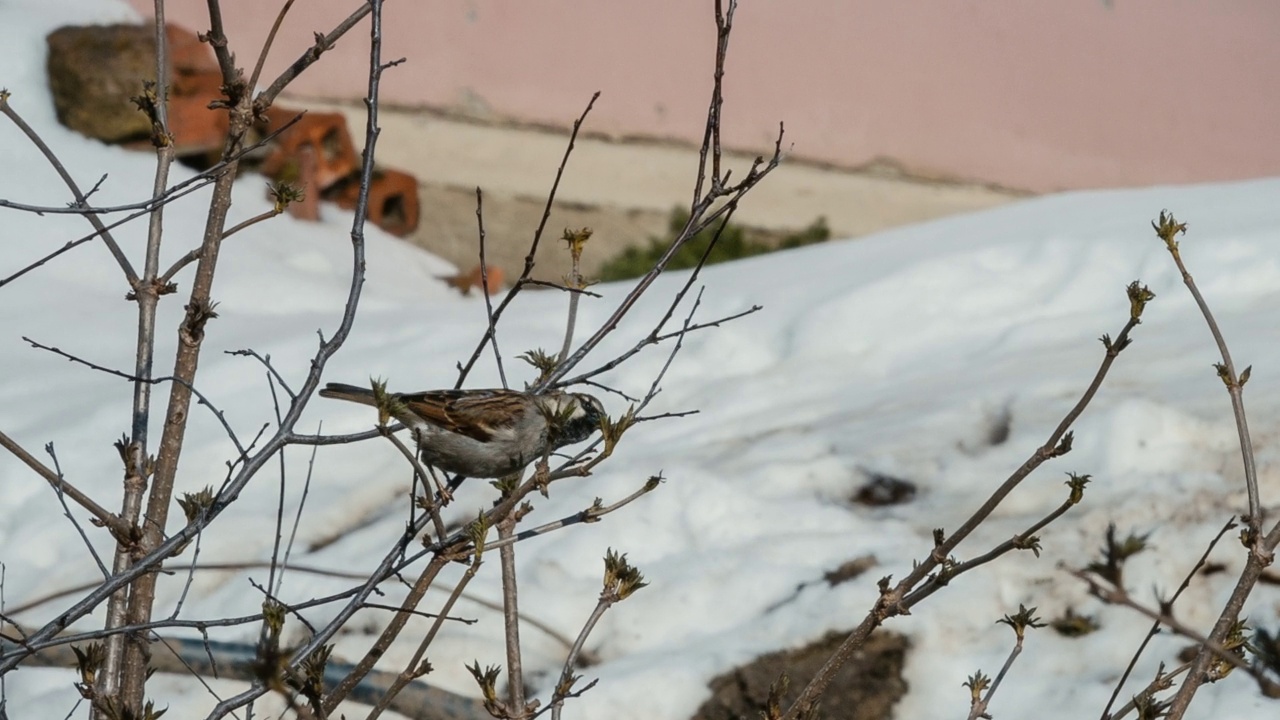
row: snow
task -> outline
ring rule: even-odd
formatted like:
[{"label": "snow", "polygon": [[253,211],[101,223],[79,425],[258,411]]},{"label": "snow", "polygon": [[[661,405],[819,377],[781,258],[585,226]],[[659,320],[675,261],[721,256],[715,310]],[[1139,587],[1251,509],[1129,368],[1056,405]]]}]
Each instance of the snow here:
[{"label": "snow", "polygon": [[[900,718],[959,716],[968,711],[964,678],[979,669],[994,675],[1014,640],[995,620],[1024,604],[1053,619],[1069,607],[1097,616],[1103,631],[1075,640],[1037,630],[989,710],[1000,717],[1072,718],[1098,713],[1149,624],[1130,610],[1101,607],[1065,569],[1093,560],[1109,522],[1126,532],[1150,533],[1154,548],[1126,567],[1128,586],[1148,602],[1153,588],[1173,589],[1226,519],[1245,508],[1237,441],[1227,396],[1211,368],[1217,351],[1170,258],[1147,224],[1164,207],[1191,224],[1182,252],[1218,318],[1239,366],[1257,364],[1246,393],[1264,503],[1280,498],[1278,379],[1280,270],[1273,230],[1280,221],[1280,179],[1212,185],[1068,194],[706,269],[700,321],[763,305],[764,311],[687,338],[652,411],[701,410],[696,416],[639,425],[593,477],[556,484],[528,521],[542,523],[627,495],[659,471],[667,479],[660,489],[598,523],[549,534],[519,546],[522,609],[572,637],[595,604],[606,547],[626,552],[652,584],[606,614],[587,646],[605,661],[584,671],[600,685],[566,707],[569,717],[683,718],[699,707],[711,678],[768,651],[796,646],[856,624],[875,601],[877,578],[902,575],[930,549],[933,527],[954,528],[1043,441],[1087,385],[1103,355],[1098,336],[1118,333],[1128,315],[1124,285],[1139,278],[1158,294],[1098,396],[1076,426],[1075,450],[1031,476],[958,553],[971,558],[1030,525],[1067,498],[1066,471],[1093,475],[1083,503],[1042,533],[1043,554],[1010,556],[961,578],[888,628],[912,639]],[[52,442],[67,478],[111,507],[121,486],[113,442],[127,427],[130,384],[30,348],[22,335],[108,366],[131,369],[136,319],[118,268],[101,243],[90,243],[0,290],[0,429],[32,451]],[[215,286],[219,317],[210,323],[197,384],[245,439],[274,417],[262,366],[221,352],[249,347],[269,356],[292,384],[303,378],[318,338],[337,326],[350,277],[349,215],[326,205],[321,224],[278,218],[226,241]],[[380,375],[402,391],[450,386],[483,329],[484,305],[444,287],[447,263],[369,227],[368,278],[355,331],[324,377],[349,383]],[[393,447],[375,442],[319,449],[293,562],[346,571],[368,570],[400,533],[406,514],[406,469]],[[122,4],[78,0],[26,0],[1,7],[0,84],[85,187],[109,171],[96,203],[140,201],[152,186],[153,159],[81,138],[56,123],[43,79],[44,34],[67,18],[112,23],[132,16]],[[97,570],[45,483],[10,456],[0,462],[0,549],[7,606],[95,579]],[[263,472],[202,538],[200,562],[259,561],[270,558],[279,479]],[[465,599],[455,612],[482,622],[448,626],[429,652],[438,686],[474,696],[464,664],[502,662],[500,617]],[[529,292],[510,308],[499,337],[515,385],[532,375],[514,356],[532,347],[559,347],[566,301],[559,294]],[[55,205],[69,194],[25,138],[7,123],[0,132],[0,198]],[[80,218],[4,211],[4,276],[89,230]],[[207,618],[256,612],[264,570],[197,574],[181,616]],[[11,717],[62,716],[77,702],[68,671],[29,668],[5,678]],[[210,412],[194,407],[178,492],[220,484],[233,449]],[[1176,608],[1183,623],[1206,629],[1224,603],[1244,558],[1230,537],[1212,555],[1227,571],[1196,579]],[[1200,693],[1192,715],[1230,720],[1276,712],[1238,672]],[[583,365],[605,360],[646,334],[686,274],[662,277],[620,330]],[[167,208],[163,267],[199,243],[208,192],[199,192]],[[853,505],[847,498],[875,472],[911,480],[921,491],[912,503],[876,509]],[[525,666],[544,699],[563,661],[564,647],[538,630],[525,628]],[[157,676],[149,695],[177,717],[200,717],[214,701],[185,678]],[[316,400],[299,429],[339,433],[368,429],[368,410]],[[605,377],[610,385],[641,395],[667,358],[661,347],[641,354]],[[347,587],[349,580],[288,572],[283,598],[299,601]],[[336,655],[356,659],[386,615],[367,610],[338,641]],[[579,338],[604,321],[628,287],[615,283],[581,308]],[[1162,635],[1149,648],[1123,698],[1187,643]],[[240,179],[231,224],[266,210],[261,177]],[[310,449],[287,451],[286,515],[299,505]],[[492,500],[493,489],[475,481],[463,485],[449,516],[464,521]],[[181,300],[161,304],[157,366],[170,364]],[[834,588],[821,581],[822,573],[868,553],[879,561],[872,572]],[[1245,608],[1252,624],[1276,627],[1280,595],[1263,585]],[[468,592],[492,601],[500,598],[496,562],[488,562]],[[146,225],[134,222],[114,233],[131,258],[140,259]],[[158,608],[172,608],[187,580],[183,573],[160,579]],[[28,625],[46,621],[69,602],[65,598],[20,615]],[[478,388],[499,382],[488,354],[468,383]],[[1007,412],[1011,434],[1002,445],[986,443],[991,424]],[[379,667],[398,671],[414,648],[395,646]],[[219,637],[252,642],[258,629],[244,625]],[[111,556],[105,533],[87,526],[100,554]],[[322,623],[333,610],[318,607],[308,617]],[[101,610],[76,628],[100,626]],[[626,403],[604,397],[615,416]],[[178,277],[182,298],[191,270]]]}]

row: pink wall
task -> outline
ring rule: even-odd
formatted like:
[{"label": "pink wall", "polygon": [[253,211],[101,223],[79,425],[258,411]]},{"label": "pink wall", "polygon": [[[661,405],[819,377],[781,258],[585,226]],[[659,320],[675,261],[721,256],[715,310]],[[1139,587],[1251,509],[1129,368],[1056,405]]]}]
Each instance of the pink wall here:
[{"label": "pink wall", "polygon": [[[1270,0],[1073,0],[1069,2],[744,0],[739,10],[727,71],[725,141],[735,147],[762,151],[784,119],[795,156],[852,168],[887,158],[918,174],[976,180],[1032,190],[1216,180],[1280,174],[1280,3]],[[383,88],[387,100],[487,117],[566,126],[596,89],[604,91],[587,129],[606,134],[699,140],[715,43],[710,1],[607,2],[603,0],[390,0],[386,5],[385,54],[409,60],[387,75]],[[314,74],[304,75],[294,93],[327,97],[361,97],[368,31],[362,26]],[[287,19],[268,64],[268,75],[296,57],[316,30],[327,30],[359,3],[354,0],[304,0]],[[276,2],[223,0],[229,36],[242,64],[250,65],[276,13]],[[202,2],[168,2],[168,18],[197,29],[208,29]],[[151,0],[131,0],[146,13]]]}]

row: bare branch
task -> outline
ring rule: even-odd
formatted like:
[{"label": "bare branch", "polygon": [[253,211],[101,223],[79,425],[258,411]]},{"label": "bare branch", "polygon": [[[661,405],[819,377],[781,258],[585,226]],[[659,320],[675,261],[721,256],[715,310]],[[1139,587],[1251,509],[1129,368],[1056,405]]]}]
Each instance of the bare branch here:
[{"label": "bare branch", "polygon": [[410,451],[404,443],[398,439],[390,429],[384,426],[380,426],[379,430],[384,430],[384,435],[401,453],[408,461],[414,470],[415,476],[420,480],[423,490],[422,498],[427,512],[430,516],[438,539],[442,539],[446,536],[447,532],[439,511],[440,503],[435,501],[430,481],[431,477],[429,471],[420,463],[416,454]]},{"label": "bare branch", "polygon": [[988,705],[1014,662],[1021,652],[1023,647],[1023,640],[1020,636],[1015,644],[988,690],[981,698],[974,700],[967,720],[977,720],[990,717],[986,712]]},{"label": "bare branch", "polygon": [[[317,61],[324,52],[333,47],[336,42],[374,9],[374,1],[370,0],[355,11],[326,35],[315,34],[315,43],[274,80],[269,87],[258,94],[254,101],[254,106],[260,112],[271,105],[280,92],[301,73]],[[378,74],[384,69],[379,61]],[[376,100],[376,95],[370,98]]]},{"label": "bare branch", "polygon": [[532,272],[535,262],[535,257],[545,225],[549,219],[558,187],[576,142],[579,130],[600,94],[598,90],[592,97],[584,110],[573,125],[568,143],[559,165],[545,204],[542,218],[534,234],[521,276],[516,281],[493,312],[490,322],[490,328],[481,339],[468,361],[459,367],[459,377],[454,388],[461,388],[467,377],[485,347],[491,340],[492,330],[507,307],[526,284]]},{"label": "bare branch", "polygon": [[648,479],[640,489],[615,503],[607,506],[600,504],[598,499],[591,507],[579,512],[531,529],[521,531],[508,538],[501,538],[486,545],[486,549],[499,549],[505,546],[543,535],[575,524],[598,522],[600,518],[626,506],[657,488],[664,478],[659,475]]},{"label": "bare branch", "polygon": [[736,0],[730,0],[727,12],[723,8],[722,0],[715,0],[715,16],[717,31],[716,59],[714,67],[712,95],[699,156],[699,169],[690,206],[692,216],[697,214],[697,208],[703,204],[703,190],[707,169],[707,157],[709,150],[712,154],[712,186],[708,194],[713,197],[718,196],[721,189],[720,165],[721,157],[720,130],[723,99],[722,84],[724,69],[733,17],[737,6]]},{"label": "bare branch", "polygon": [[401,604],[401,608],[383,630],[378,639],[349,673],[324,696],[324,712],[331,713],[374,666],[399,634],[428,589],[434,582],[439,572],[449,562],[449,558],[443,555],[438,555],[426,566]]},{"label": "bare branch", "polygon": [[[1186,225],[1177,222],[1173,216],[1162,212],[1157,222],[1152,223],[1158,237],[1163,240],[1209,327],[1223,360],[1217,367],[1219,376],[1226,386],[1230,397],[1240,443],[1250,513],[1244,518],[1248,528],[1242,539],[1249,550],[1248,558],[1233,591],[1208,636],[1208,643],[1223,643],[1236,624],[1245,602],[1267,566],[1272,563],[1276,546],[1280,543],[1280,522],[1276,523],[1266,536],[1262,537],[1262,513],[1258,492],[1253,450],[1243,403],[1243,388],[1248,379],[1249,369],[1237,374],[1224,338],[1212,314],[1181,259],[1177,237],[1186,232]],[[1187,676],[1170,704],[1168,717],[1173,720],[1182,718],[1199,688],[1207,679],[1207,670],[1213,659],[1209,644],[1205,644],[1195,658]]]},{"label": "bare branch", "polygon": [[555,720],[560,720],[565,699],[590,689],[595,683],[593,682],[578,693],[570,692],[575,679],[573,673],[578,658],[588,637],[605,613],[616,601],[602,594],[600,599],[585,623],[565,660],[559,682],[550,704],[551,717]]},{"label": "bare branch", "polygon": [[[1160,623],[1157,619],[1153,624],[1146,637],[1138,647],[1125,670],[1118,681],[1109,700],[1099,720],[1108,720],[1112,717],[1110,712],[1124,685],[1151,639],[1157,635],[1160,627]],[[1222,528],[1211,541],[1202,555],[1185,577],[1166,605],[1171,608],[1184,591],[1188,588],[1193,577],[1205,565],[1208,557],[1221,539],[1228,531],[1237,526],[1233,518],[1229,518]]]},{"label": "bare branch", "polygon": [[[39,213],[50,212],[63,212],[85,214],[113,212],[137,209],[133,213],[103,227],[108,230],[114,229],[140,217],[148,215],[155,209],[188,195],[212,183],[232,164],[237,162],[247,154],[269,142],[294,124],[301,118],[300,114],[257,143],[242,149],[229,158],[198,175],[175,185],[160,195],[142,202],[110,208],[62,209],[19,205],[0,199],[0,206],[13,207]],[[8,284],[67,252],[100,236],[101,232],[96,231],[66,243],[61,247],[8,276],[0,280],[0,288]]]},{"label": "bare branch", "polygon": [[[518,586],[513,543],[505,543],[498,548],[500,559],[503,606],[503,626],[507,676],[508,708],[513,720],[526,720],[530,711],[525,702],[522,654],[519,631]],[[517,512],[509,512],[497,522],[497,527],[499,542],[512,539],[519,519]]]},{"label": "bare branch", "polygon": [[425,653],[434,640],[447,617],[469,583],[475,576],[481,564],[481,552],[473,553],[471,562],[437,615],[430,629],[425,635],[404,669],[388,689],[368,717],[368,720],[376,720],[384,710],[388,709],[393,701],[409,683],[430,671],[430,664],[424,662]]},{"label": "bare branch", "polygon": [[57,347],[47,346],[23,335],[22,339],[34,348],[47,351],[65,358],[71,362],[82,365],[91,369],[141,384],[171,383],[185,387],[188,393],[195,396],[200,404],[208,407],[221,424],[228,437],[237,449],[239,459],[245,458],[247,453],[234,430],[226,419],[225,414],[189,382],[176,376],[167,376],[155,378],[144,378],[97,364],[66,352]]},{"label": "bare branch", "polygon": [[[0,93],[0,112],[10,119],[32,142],[41,152],[71,191],[75,199],[76,206],[88,207],[85,195],[54,153],[43,140],[10,105],[8,93]],[[123,272],[130,287],[137,286],[138,275],[118,244],[101,221],[94,214],[86,216],[113,256]]]},{"label": "bare branch", "polygon": [[[254,143],[244,147],[228,158],[222,160],[199,173],[166,189],[163,193],[153,194],[144,200],[120,205],[77,207],[73,205],[55,206],[37,206],[0,199],[0,206],[41,215],[47,214],[101,215],[143,210],[127,219],[132,219],[149,213],[158,206],[168,203],[212,183],[232,163],[271,143],[299,121],[307,113],[303,111]],[[118,228],[122,221],[105,226],[110,229]],[[99,233],[95,232],[88,236],[90,239],[98,237]]]},{"label": "bare branch", "polygon": [[554,386],[559,387],[565,387],[580,384],[596,385],[589,379],[607,372],[618,366],[650,345],[658,344],[668,339],[682,337],[691,332],[714,327],[719,327],[725,323],[750,315],[763,310],[763,306],[753,305],[751,308],[719,318],[715,320],[691,325],[678,331],[659,335],[652,333],[625,352],[596,368],[573,377],[559,381]]},{"label": "bare branch", "polygon": [[129,529],[120,518],[99,505],[91,498],[73,485],[65,481],[60,475],[43,464],[2,431],[0,431],[0,446],[8,450],[16,457],[42,477],[61,495],[69,497],[94,517],[96,521],[109,529],[113,536],[129,537]]},{"label": "bare branch", "polygon": [[[692,311],[681,330],[663,335],[659,335],[696,280],[722,236],[737,206],[736,201],[730,203],[723,209],[725,213],[723,220],[680,290],[674,295],[664,314],[647,337],[643,339],[630,349],[595,369],[571,379],[555,382],[552,387],[572,385],[613,369],[646,347],[674,337],[679,338],[676,350],[669,356],[662,372],[664,375],[685,335],[690,331],[710,327],[717,327],[721,324],[758,311],[763,308],[759,306],[711,322],[695,326],[688,324],[692,317]],[[669,258],[676,247],[692,238],[711,220],[694,230],[690,230],[691,220],[665,255]],[[568,365],[562,357],[556,373],[563,375]],[[628,299],[639,291],[638,286],[628,295]],[[580,360],[585,355],[581,352],[574,356]],[[694,309],[700,302],[701,290]],[[647,405],[650,395],[640,407]]]},{"label": "bare branch", "polygon": [[532,279],[527,279],[524,284],[530,286],[546,287],[578,295],[584,295],[596,298],[604,297],[598,293],[582,288],[575,288],[552,282]]},{"label": "bare branch", "polygon": [[478,235],[481,288],[484,298],[487,320],[487,336],[492,347],[495,361],[503,389],[509,388],[503,364],[502,356],[497,344],[496,333],[496,321],[493,308],[486,262],[486,236],[483,220],[483,197],[481,188],[476,186],[476,215],[478,227]]},{"label": "bare branch", "polygon": [[[178,272],[200,258],[202,253],[202,248],[195,248],[178,259],[163,274],[157,283],[161,286],[167,286]],[[240,231],[260,222],[276,217],[284,211],[279,206],[243,221],[224,233],[222,239],[224,240]]]},{"label": "bare branch", "polygon": [[713,211],[709,210],[716,199],[709,194],[697,208],[671,245],[650,271],[644,275],[595,333],[589,338],[566,360],[536,386],[535,391],[554,386],[608,335],[613,332],[639,299],[665,270],[667,264],[683,246],[695,236],[697,231],[718,219],[732,214],[738,201],[779,164],[780,153],[776,152],[763,170],[758,170],[759,159],[742,183],[738,185],[724,205]]},{"label": "bare branch", "polygon": [[248,88],[252,91],[256,87],[266,60],[277,33],[285,17],[293,5],[294,0],[286,0],[278,14],[272,26],[261,50],[248,84]]},{"label": "bare branch", "polygon": [[1252,535],[1250,542],[1251,547],[1261,541],[1262,510],[1258,492],[1255,460],[1243,402],[1243,387],[1248,378],[1249,370],[1245,370],[1243,376],[1237,374],[1228,346],[1216,321],[1202,294],[1181,258],[1177,236],[1185,233],[1186,225],[1177,222],[1172,215],[1162,212],[1158,221],[1151,223],[1158,236],[1165,242],[1183,280],[1201,312],[1218,348],[1222,361],[1218,367],[1219,373],[1229,393],[1240,444],[1249,508],[1246,520]]},{"label": "bare branch", "polygon": [[[1258,684],[1261,691],[1268,697],[1280,697],[1280,684],[1269,679],[1244,659],[1239,646],[1229,647],[1196,632],[1168,614],[1148,607],[1134,600],[1124,588],[1103,583],[1088,573],[1081,571],[1072,571],[1073,575],[1088,585],[1090,593],[1107,604],[1123,606],[1134,610],[1178,634],[1199,644],[1202,652],[1206,652],[1215,659],[1226,663],[1249,674]],[[1191,680],[1190,673],[1181,687],[1186,687]],[[1177,695],[1173,705],[1177,708]],[[1190,669],[1194,673],[1194,661]]]},{"label": "bare branch", "polygon": [[[285,439],[288,444],[307,445],[325,445],[348,444],[382,437],[384,433],[379,429],[374,429],[355,433],[336,435],[307,435],[292,433]],[[398,432],[404,429],[403,424],[394,423],[388,426],[388,432]]]},{"label": "bare branch", "polygon": [[[121,454],[126,463],[121,519],[131,527],[137,528],[147,481],[152,468],[149,446],[149,431],[151,412],[151,378],[154,360],[156,320],[160,296],[171,290],[165,282],[157,282],[157,276],[162,239],[165,203],[157,203],[150,210],[143,275],[129,296],[137,301],[138,321],[135,346],[135,358],[130,437],[122,440]],[[151,109],[152,121],[151,139],[156,152],[156,166],[151,196],[156,197],[165,193],[174,156],[173,139],[168,126],[169,56],[168,39],[163,0],[153,2],[153,27],[156,49],[156,84],[153,99],[146,105]],[[145,662],[138,663],[137,640],[131,640],[134,663],[130,665],[125,635],[115,635],[108,639],[106,657],[97,687],[98,696],[120,700],[121,706],[133,710],[141,707],[146,674]],[[108,602],[106,628],[118,627],[128,623],[128,594],[121,592],[113,595]],[[113,569],[118,572],[128,567],[138,546],[139,536],[117,539]],[[104,715],[95,708],[93,716],[98,719]],[[144,83],[144,98],[152,94]],[[92,215],[97,229],[102,221]]]},{"label": "bare branch", "polygon": [[224,351],[226,355],[251,357],[256,359],[267,369],[269,373],[275,380],[284,389],[291,399],[296,399],[297,395],[289,386],[277,369],[272,365],[270,355],[263,356],[253,349],[240,349],[242,350]]},{"label": "bare branch", "polygon": [[1014,471],[950,537],[945,537],[939,530],[935,535],[935,546],[929,554],[916,563],[912,571],[891,588],[888,576],[880,581],[880,596],[871,610],[835,651],[783,716],[784,720],[795,720],[812,709],[835,673],[866,641],[872,631],[888,618],[907,613],[923,596],[909,596],[914,588],[946,562],[954,549],[994,512],[1008,494],[1045,461],[1070,451],[1071,441],[1067,431],[1093,399],[1115,360],[1130,343],[1129,334],[1139,323],[1145,303],[1152,297],[1147,289],[1136,282],[1129,286],[1130,318],[1115,339],[1104,336],[1103,341],[1106,351],[1092,382],[1054,430],[1050,434],[1048,440]]},{"label": "bare branch", "polygon": [[[295,515],[286,547],[283,560],[279,563],[280,567],[280,575],[272,591],[278,595],[281,591],[283,583],[284,570],[290,567],[289,562],[304,508],[308,497],[314,470],[316,455],[318,448],[313,447],[309,460],[301,497]],[[273,555],[272,566],[276,566],[276,560]]]},{"label": "bare branch", "polygon": [[58,482],[53,486],[65,516],[72,524],[97,565],[104,578],[109,576],[109,572],[80,524],[71,513],[65,499],[63,474],[56,455],[53,443],[48,443],[45,448],[54,464],[54,470],[57,476]]}]

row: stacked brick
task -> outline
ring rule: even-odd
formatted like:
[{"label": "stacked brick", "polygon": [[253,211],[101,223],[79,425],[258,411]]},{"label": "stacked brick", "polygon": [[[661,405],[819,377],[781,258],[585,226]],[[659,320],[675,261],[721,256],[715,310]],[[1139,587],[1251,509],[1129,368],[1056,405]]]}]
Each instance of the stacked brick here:
[{"label": "stacked brick", "polygon": [[[142,94],[142,81],[154,81],[155,42],[150,27],[118,25],[60,28],[49,35],[48,70],[59,121],[87,136],[132,147],[149,147],[150,122],[131,99]],[[291,214],[312,220],[319,219],[318,199],[324,198],[351,210],[359,196],[359,159],[344,117],[339,113],[314,113],[272,106],[256,129],[262,138],[275,134],[267,146],[259,170],[277,182],[285,182],[305,191],[306,199],[289,205]],[[210,110],[210,103],[223,98],[221,74],[210,48],[191,32],[171,24],[165,29],[170,61],[167,113],[169,129],[177,155],[200,167],[220,158],[229,125],[226,110]],[[379,168],[369,186],[368,219],[398,237],[408,235],[418,226],[419,204],[416,178],[402,171]]]}]

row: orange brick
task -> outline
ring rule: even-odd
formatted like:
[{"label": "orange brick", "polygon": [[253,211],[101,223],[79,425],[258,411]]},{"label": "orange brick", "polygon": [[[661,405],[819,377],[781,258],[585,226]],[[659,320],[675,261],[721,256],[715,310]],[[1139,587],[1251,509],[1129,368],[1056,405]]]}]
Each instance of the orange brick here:
[{"label": "orange brick", "polygon": [[[315,186],[310,189],[315,192],[328,188],[358,168],[358,159],[343,115],[336,113],[313,113],[306,114],[275,140],[274,146],[261,167],[262,173],[278,179],[297,158],[301,148],[307,147],[314,155],[316,163]],[[266,133],[274,131],[296,116],[298,111],[273,108],[267,111]]]},{"label": "orange brick", "polygon": [[226,110],[212,110],[207,107],[210,102],[221,97],[221,75],[217,70],[186,74],[182,83],[173,83],[169,94],[168,117],[170,131],[174,138],[175,151],[180,155],[190,155],[219,152],[223,147],[229,127],[229,119]]},{"label": "orange brick", "polygon": [[[419,223],[419,202],[416,178],[411,174],[396,170],[380,169],[375,171],[369,190],[368,219],[389,233],[402,237],[414,231]],[[353,209],[358,201],[359,185],[356,178],[349,178],[347,182],[335,188],[336,192],[331,195],[333,200],[346,209]]]},{"label": "orange brick", "polygon": [[166,40],[171,70],[176,75],[196,74],[211,71],[218,71],[219,67],[211,47],[199,40],[197,33],[169,22],[166,26]]},{"label": "orange brick", "polygon": [[169,58],[170,79],[168,112],[170,130],[174,137],[176,152],[182,156],[217,153],[222,149],[229,126],[226,110],[210,110],[207,104],[223,97],[221,73],[211,47],[200,41],[196,33],[178,25],[166,24],[166,39]]}]

